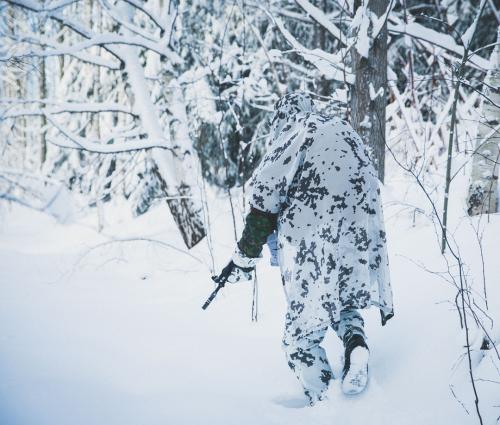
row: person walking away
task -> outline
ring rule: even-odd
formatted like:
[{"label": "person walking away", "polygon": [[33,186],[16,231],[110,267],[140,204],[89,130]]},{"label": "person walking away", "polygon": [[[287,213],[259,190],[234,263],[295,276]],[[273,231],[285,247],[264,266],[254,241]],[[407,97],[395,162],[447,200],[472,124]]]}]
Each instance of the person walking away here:
[{"label": "person walking away", "polygon": [[279,264],[288,305],[285,320],[283,346],[289,366],[300,382],[309,403],[313,405],[324,397],[333,372],[321,344],[328,328],[332,328],[343,342],[345,349],[342,388],[345,394],[358,394],[367,386],[369,350],[360,311],[374,305],[380,309],[383,326],[394,314],[379,184],[376,173],[365,146],[359,136],[345,120],[316,113],[312,100],[307,94],[299,92],[286,95],[276,102],[267,152],[251,178],[250,211],[246,218],[245,227],[230,262],[214,280],[218,282],[237,282],[250,279],[268,237],[276,231]]}]

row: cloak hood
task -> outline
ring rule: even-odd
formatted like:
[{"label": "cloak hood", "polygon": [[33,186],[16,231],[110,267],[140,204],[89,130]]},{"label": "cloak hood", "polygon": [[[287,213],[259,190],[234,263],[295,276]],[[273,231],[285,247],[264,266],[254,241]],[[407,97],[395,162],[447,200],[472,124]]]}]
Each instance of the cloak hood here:
[{"label": "cloak hood", "polygon": [[277,139],[282,133],[287,131],[286,127],[294,122],[298,113],[309,113],[316,112],[312,98],[306,93],[302,91],[295,92],[289,93],[281,97],[276,103],[274,108],[275,112],[271,121],[271,142]]}]

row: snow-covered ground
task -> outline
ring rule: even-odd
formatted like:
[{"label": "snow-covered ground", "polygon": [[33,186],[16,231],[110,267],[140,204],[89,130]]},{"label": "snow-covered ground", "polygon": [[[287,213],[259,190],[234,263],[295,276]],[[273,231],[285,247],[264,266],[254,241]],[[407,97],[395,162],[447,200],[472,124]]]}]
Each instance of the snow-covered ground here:
[{"label": "snow-covered ground", "polygon": [[[433,226],[417,214],[415,227],[411,223],[412,214],[396,205],[386,207],[396,317],[381,328],[377,311],[366,312],[371,359],[371,381],[365,394],[351,398],[341,394],[339,380],[332,381],[328,400],[313,408],[286,408],[301,392],[287,365],[280,346],[285,306],[278,270],[269,266],[267,256],[258,267],[259,316],[257,324],[251,321],[252,283],[228,286],[206,312],[200,308],[213,287],[210,277],[210,258],[205,241],[191,251],[192,257],[161,244],[136,240],[99,245],[113,238],[151,238],[185,249],[174,228],[165,205],[160,205],[137,220],[125,217],[116,206],[107,210],[109,224],[101,235],[95,231],[90,216],[73,224],[60,225],[51,217],[16,205],[4,213],[0,227],[0,425],[263,425],[280,424],[461,425],[477,423],[464,360],[452,371],[464,349],[464,340],[454,304],[455,289],[437,275],[424,270],[417,262],[434,271],[444,270]],[[211,210],[216,267],[222,267],[233,247],[231,220],[220,199]],[[494,424],[500,413],[500,384],[478,381],[485,424]],[[494,234],[500,234],[500,217],[493,217],[485,241],[488,277],[500,273]],[[341,370],[341,343],[332,332],[324,343],[338,378]],[[489,356],[479,366],[490,380],[500,380]],[[497,280],[489,279],[490,301],[500,294]],[[469,235],[463,251],[477,252],[477,245]],[[450,391],[450,382],[465,407],[460,404]],[[498,304],[489,306],[499,316]]]}]

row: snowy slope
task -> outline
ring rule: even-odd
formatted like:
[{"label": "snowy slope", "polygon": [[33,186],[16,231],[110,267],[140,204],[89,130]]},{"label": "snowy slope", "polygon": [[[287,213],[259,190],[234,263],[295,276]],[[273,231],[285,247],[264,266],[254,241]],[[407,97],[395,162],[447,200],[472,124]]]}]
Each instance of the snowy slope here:
[{"label": "snowy slope", "polygon": [[[471,404],[463,400],[470,415],[452,395],[449,385],[453,382],[457,396],[471,399],[470,389],[462,375],[464,364],[454,374],[452,368],[463,351],[463,337],[453,305],[454,289],[438,276],[416,265],[422,262],[428,269],[443,269],[433,226],[418,216],[414,228],[410,216],[397,205],[386,207],[396,317],[382,329],[377,310],[366,313],[371,359],[371,381],[365,394],[352,398],[341,395],[339,380],[332,382],[328,400],[313,408],[286,408],[301,390],[289,370],[280,347],[285,307],[278,270],[268,266],[267,256],[259,266],[259,322],[251,323],[252,284],[229,286],[205,313],[200,307],[213,288],[210,279],[210,259],[205,242],[191,251],[198,260],[159,244],[136,241],[108,244],[89,252],[89,248],[110,239],[94,232],[90,218],[62,226],[48,216],[16,206],[5,214],[0,230],[0,425],[184,425],[350,424],[461,425],[478,423]],[[144,236],[170,243],[183,249],[179,236],[174,232],[166,207],[161,205],[139,219],[120,218],[117,207],[108,212],[108,221],[114,223],[104,233],[122,238]],[[217,267],[222,266],[233,245],[229,214],[224,209],[227,203],[220,199],[211,210]],[[499,403],[499,385],[483,382],[479,385],[487,412],[485,423],[494,424],[500,409],[486,406]],[[335,373],[340,374],[341,343],[332,333],[324,341]],[[500,235],[500,217],[493,217],[489,226]],[[499,272],[499,265],[490,260],[488,272],[493,276]],[[495,244],[494,236],[484,244]]]}]

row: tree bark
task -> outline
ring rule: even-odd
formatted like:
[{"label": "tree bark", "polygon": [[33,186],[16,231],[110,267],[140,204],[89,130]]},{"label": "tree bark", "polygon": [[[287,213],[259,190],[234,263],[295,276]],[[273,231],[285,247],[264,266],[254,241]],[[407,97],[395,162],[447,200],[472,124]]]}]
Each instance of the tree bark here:
[{"label": "tree bark", "polygon": [[483,101],[480,115],[482,119],[478,124],[477,142],[472,159],[472,168],[468,199],[468,215],[486,214],[498,212],[499,203],[498,196],[498,182],[500,154],[500,47],[500,28],[497,35],[497,43],[490,57],[490,68],[486,77],[484,93],[486,97]]},{"label": "tree bark", "polygon": [[[351,49],[352,67],[356,80],[351,88],[351,102],[352,125],[368,146],[375,166],[378,172],[379,179],[383,182],[385,165],[385,130],[387,94],[387,25],[385,22],[374,40],[369,32],[374,30],[371,23],[368,32],[371,42],[367,57],[365,57],[355,48]],[[355,0],[354,5],[355,13],[360,8],[366,8],[366,14],[374,13],[377,17],[381,17],[386,11],[388,6],[388,0],[371,0],[366,4],[360,0]],[[364,35],[358,33],[358,37]],[[374,99],[371,98],[374,93]]]},{"label": "tree bark", "polygon": [[202,217],[202,206],[200,198],[196,196],[196,192],[201,193],[198,185],[199,167],[198,160],[189,132],[189,124],[183,90],[176,79],[171,79],[166,95],[168,102],[171,119],[169,127],[171,139],[177,166],[177,173],[180,182],[175,190],[180,199],[171,199],[167,200],[170,210],[188,248],[194,246],[207,235]]},{"label": "tree bark", "polygon": [[[40,168],[42,168],[46,160],[47,156],[47,145],[46,134],[47,120],[44,114],[41,117],[40,145]],[[39,61],[40,70],[39,81],[39,99],[47,99],[48,97],[46,79],[46,57],[41,57]],[[43,22],[40,27],[40,32],[42,36],[45,33],[43,24]]]},{"label": "tree bark", "polygon": [[[314,23],[315,33],[315,37],[317,41],[316,45],[317,44],[322,51],[327,51],[327,34],[325,27],[316,22]],[[330,95],[330,83],[323,75],[318,82],[318,94],[326,97]],[[318,6],[323,10],[326,15],[327,12],[327,0],[320,0]]]}]

